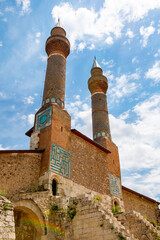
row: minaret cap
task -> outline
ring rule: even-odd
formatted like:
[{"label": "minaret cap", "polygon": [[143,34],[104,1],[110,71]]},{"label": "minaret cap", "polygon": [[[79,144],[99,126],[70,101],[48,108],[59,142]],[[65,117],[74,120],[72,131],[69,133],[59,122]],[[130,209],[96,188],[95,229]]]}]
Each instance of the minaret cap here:
[{"label": "minaret cap", "polygon": [[53,28],[51,31],[51,36],[55,35],[59,35],[66,36],[66,32],[64,28],[62,26],[60,22],[60,18],[58,18],[58,22],[57,23]]},{"label": "minaret cap", "polygon": [[55,26],[55,27],[59,27],[63,28],[60,22],[60,18],[58,18],[58,21],[56,25]]},{"label": "minaret cap", "polygon": [[94,57],[93,65],[92,66],[92,70],[94,68],[98,68],[96,67],[101,68],[99,64],[96,59],[96,57]]}]

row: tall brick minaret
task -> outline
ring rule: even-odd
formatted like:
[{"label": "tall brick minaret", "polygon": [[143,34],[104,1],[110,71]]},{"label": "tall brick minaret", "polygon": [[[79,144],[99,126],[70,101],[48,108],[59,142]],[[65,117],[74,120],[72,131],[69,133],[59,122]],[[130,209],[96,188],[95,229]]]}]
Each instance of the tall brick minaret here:
[{"label": "tall brick minaret", "polygon": [[108,165],[109,171],[110,173],[115,175],[119,178],[121,177],[120,170],[119,155],[117,146],[113,143],[111,137],[109,119],[107,103],[107,97],[106,93],[108,88],[108,82],[107,78],[103,75],[103,72],[95,57],[91,71],[91,76],[88,81],[88,87],[91,93],[92,107],[92,114],[93,136],[93,140],[111,152],[112,153],[108,155]]},{"label": "tall brick minaret", "polygon": [[[64,176],[70,178],[70,172],[66,169],[70,164],[70,160],[68,161],[70,157],[71,139],[70,135],[71,125],[71,117],[65,109],[65,89],[66,67],[66,59],[70,52],[70,44],[66,36],[66,32],[62,27],[59,20],[55,27],[51,31],[51,36],[47,39],[46,44],[46,52],[48,56],[47,63],[47,67],[44,88],[42,106],[38,111],[35,116],[35,121],[33,131],[31,137],[31,149],[45,149],[42,157],[40,175],[44,181],[45,177],[43,176],[48,176],[48,172],[53,172],[63,176],[63,172],[66,175]],[[62,161],[58,166],[58,159],[62,159],[63,157],[59,157],[61,153],[61,155],[65,154],[65,165]],[[55,156],[57,162],[52,160]]]},{"label": "tall brick minaret", "polygon": [[47,67],[46,74],[44,90],[43,95],[43,103],[41,104],[45,105],[50,102],[54,103],[55,101],[60,107],[64,108],[65,90],[66,59],[70,52],[70,44],[67,38],[66,37],[66,33],[64,29],[62,27],[60,23],[60,20],[58,18],[58,22],[56,25],[51,31],[51,36],[47,39],[46,44],[46,50],[48,57]]}]

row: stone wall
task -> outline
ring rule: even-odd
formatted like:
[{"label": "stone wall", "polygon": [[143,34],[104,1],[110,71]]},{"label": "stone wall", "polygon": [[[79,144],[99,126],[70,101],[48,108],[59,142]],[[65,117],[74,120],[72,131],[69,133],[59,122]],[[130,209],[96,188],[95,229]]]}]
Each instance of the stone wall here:
[{"label": "stone wall", "polygon": [[82,138],[72,133],[71,136],[71,180],[87,188],[105,195],[110,195],[109,182],[109,176],[107,160],[107,153],[106,153],[97,147],[86,141]]},{"label": "stone wall", "polygon": [[41,153],[1,153],[0,156],[0,191],[2,191],[8,196],[15,194],[21,191],[34,191],[37,189],[38,185],[38,181],[40,169],[41,157]]},{"label": "stone wall", "polygon": [[15,240],[15,227],[14,220],[13,207],[10,201],[8,200],[4,197],[0,196],[0,239],[13,240]]},{"label": "stone wall", "polygon": [[134,210],[135,211],[140,213],[141,215],[147,217],[151,222],[154,218],[155,221],[157,221],[157,214],[158,204],[156,202],[150,201],[146,199],[141,196],[139,196],[135,194],[125,190],[122,187],[122,192],[125,209],[126,212]]},{"label": "stone wall", "polygon": [[148,240],[153,240],[158,239],[160,232],[148,221],[139,213],[134,211],[129,211],[131,212],[123,213],[118,213],[115,215],[117,218],[126,229],[130,231],[131,235],[132,233],[136,239]]}]

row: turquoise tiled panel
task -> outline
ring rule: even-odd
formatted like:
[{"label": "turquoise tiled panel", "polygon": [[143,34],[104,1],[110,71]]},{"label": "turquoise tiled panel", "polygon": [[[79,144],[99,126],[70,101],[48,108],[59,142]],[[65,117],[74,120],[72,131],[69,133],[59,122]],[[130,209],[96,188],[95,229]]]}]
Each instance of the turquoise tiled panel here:
[{"label": "turquoise tiled panel", "polygon": [[38,131],[50,125],[51,123],[52,107],[50,107],[46,109],[38,114],[37,113],[36,119],[36,123],[35,130]]},{"label": "turquoise tiled panel", "polygon": [[71,152],[53,143],[52,144],[51,152],[50,163],[50,171],[67,178],[70,178],[71,166]]},{"label": "turquoise tiled panel", "polygon": [[119,198],[123,197],[122,196],[121,191],[121,187],[120,178],[116,177],[118,176],[112,175],[110,172],[109,174],[110,189],[111,195],[118,197]]}]

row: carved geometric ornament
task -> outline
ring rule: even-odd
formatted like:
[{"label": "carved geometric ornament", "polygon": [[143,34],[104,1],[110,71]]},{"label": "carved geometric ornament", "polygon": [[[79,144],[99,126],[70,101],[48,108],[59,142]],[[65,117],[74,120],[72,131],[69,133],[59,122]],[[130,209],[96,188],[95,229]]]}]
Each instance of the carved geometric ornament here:
[{"label": "carved geometric ornament", "polygon": [[50,171],[55,173],[61,176],[68,178],[70,178],[71,166],[71,152],[53,143],[52,144],[51,150],[50,165]]},{"label": "carved geometric ornament", "polygon": [[52,111],[52,107],[50,107],[46,109],[38,114],[37,114],[36,118],[36,122],[35,131],[38,131],[50,125],[51,125],[51,119]]},{"label": "carved geometric ornament", "polygon": [[116,197],[121,198],[122,198],[121,187],[120,178],[116,177],[118,176],[112,175],[110,172],[109,174],[110,189],[111,196],[112,195]]}]

